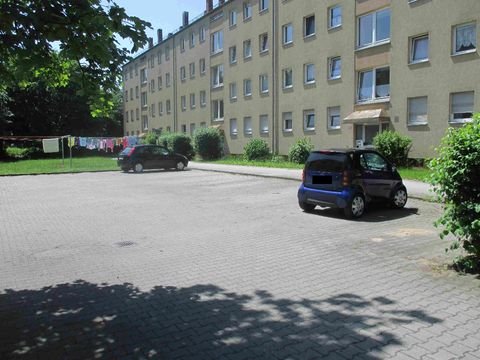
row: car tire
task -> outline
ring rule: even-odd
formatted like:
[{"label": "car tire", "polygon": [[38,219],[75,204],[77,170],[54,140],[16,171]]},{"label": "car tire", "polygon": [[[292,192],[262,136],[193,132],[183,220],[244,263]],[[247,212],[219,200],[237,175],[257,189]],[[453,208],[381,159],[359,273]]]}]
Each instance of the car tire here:
[{"label": "car tire", "polygon": [[344,210],[345,216],[348,218],[359,218],[364,214],[365,210],[365,199],[363,195],[359,193],[358,193],[353,196],[352,200],[348,203]]},{"label": "car tire", "polygon": [[305,212],[309,213],[313,211],[315,209],[315,205],[313,204],[308,203],[304,202],[299,202],[299,205],[301,209]]},{"label": "car tire", "polygon": [[139,163],[136,163],[133,168],[134,172],[137,173],[142,173],[144,169],[143,164]]},{"label": "car tire", "polygon": [[406,205],[408,198],[407,192],[405,188],[404,187],[400,187],[394,191],[391,201],[392,206],[397,209],[401,209],[402,208]]},{"label": "car tire", "polygon": [[179,161],[180,162],[177,162],[175,169],[178,171],[183,171],[185,168],[185,164],[183,162]]}]

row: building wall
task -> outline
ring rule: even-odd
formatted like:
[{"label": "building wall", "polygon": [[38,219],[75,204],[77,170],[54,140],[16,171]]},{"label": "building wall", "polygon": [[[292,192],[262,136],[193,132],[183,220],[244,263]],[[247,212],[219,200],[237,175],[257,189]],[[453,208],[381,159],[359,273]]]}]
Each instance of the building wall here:
[{"label": "building wall", "polygon": [[[143,128],[142,119],[125,122],[125,133],[140,133],[156,129],[189,132],[201,126],[219,126],[225,133],[227,150],[232,153],[242,153],[245,145],[251,138],[263,138],[275,153],[287,154],[290,146],[299,138],[309,137],[316,148],[354,147],[357,139],[372,129],[390,129],[413,138],[413,145],[410,156],[422,158],[434,156],[434,149],[449,126],[451,94],[455,92],[474,91],[474,107],[478,112],[480,101],[480,62],[478,51],[452,56],[453,33],[457,24],[472,23],[476,25],[478,47],[480,15],[480,2],[476,0],[438,1],[342,0],[307,1],[295,0],[269,1],[268,9],[260,10],[261,0],[250,0],[252,17],[243,19],[244,0],[231,0],[225,2],[142,54],[125,66],[126,79],[123,87],[129,91],[129,101],[125,103],[125,112],[140,109],[141,115],[148,115],[148,128]],[[359,48],[359,17],[368,16],[390,8],[390,39]],[[366,101],[358,101],[359,73],[383,68],[390,69],[389,96]],[[428,120],[426,124],[412,126],[409,122],[409,98],[428,96]],[[409,64],[412,37],[427,33],[429,37],[429,60],[421,63]],[[140,97],[130,100],[130,93],[137,86],[148,93],[148,108],[141,108]],[[341,77],[329,79],[330,59],[341,57]],[[336,6],[341,6],[342,17],[341,26],[330,27],[330,10]],[[211,50],[213,35],[219,32],[223,34],[223,49],[213,55]],[[140,84],[140,74],[130,77],[130,68],[147,68],[148,84]],[[149,67],[149,58],[161,51],[164,55],[167,45],[171,50],[170,60],[155,61]],[[223,84],[214,87],[212,82],[213,70],[223,64]],[[283,26],[291,23],[293,30],[293,43],[283,44]],[[364,119],[353,116],[373,109],[382,110],[380,118]],[[315,81],[305,83],[305,64],[314,64]],[[341,120],[338,127],[330,127],[329,110],[338,110]],[[283,88],[284,70],[292,68],[293,87]],[[260,92],[260,75],[268,76],[268,92]],[[268,34],[268,51],[260,52],[261,34]],[[283,114],[292,113],[292,128],[285,131]],[[314,114],[314,126],[308,130],[305,126],[306,112]],[[252,56],[244,59],[244,41],[251,41]],[[215,105],[223,100],[223,117],[215,118]],[[313,33],[306,36],[306,23],[311,21],[313,16],[315,25]],[[244,80],[251,80],[251,95],[244,96]],[[230,63],[230,49],[236,47],[237,59],[235,63]],[[236,83],[237,96],[233,100],[230,96],[231,83]],[[230,26],[230,15],[233,10],[237,12],[236,25]],[[206,106],[200,106],[200,91],[206,91]],[[205,59],[206,73],[200,74],[199,59]],[[251,119],[252,127],[251,132],[245,132],[245,118]],[[205,28],[205,42],[201,43],[198,36],[201,27]],[[171,100],[172,112],[166,115],[165,102]],[[172,85],[166,88],[165,73],[170,73]],[[189,72],[190,63],[195,63],[195,76],[191,78]],[[190,107],[190,94],[195,94],[195,108]],[[186,79],[182,82],[180,75],[181,67],[185,67]],[[158,102],[163,102],[164,113],[159,117]],[[192,31],[195,35],[195,46],[191,47],[189,42]],[[260,117],[268,122],[268,129],[261,128]],[[158,90],[158,76],[163,76],[163,88]],[[153,76],[157,87],[154,91],[149,85]],[[181,98],[186,98],[186,109],[182,109]],[[182,38],[186,40],[185,51],[181,49]],[[231,130],[236,121],[237,133]],[[152,113],[152,103],[157,111]]]}]

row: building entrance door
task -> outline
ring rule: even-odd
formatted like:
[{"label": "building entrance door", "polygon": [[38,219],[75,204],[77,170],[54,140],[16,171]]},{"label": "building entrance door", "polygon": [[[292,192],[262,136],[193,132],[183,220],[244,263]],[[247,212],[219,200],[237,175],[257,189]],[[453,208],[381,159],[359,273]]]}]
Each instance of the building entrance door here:
[{"label": "building entrance door", "polygon": [[357,148],[362,147],[373,147],[373,140],[376,135],[380,132],[385,131],[389,129],[389,123],[380,123],[378,124],[355,124],[355,145]]}]

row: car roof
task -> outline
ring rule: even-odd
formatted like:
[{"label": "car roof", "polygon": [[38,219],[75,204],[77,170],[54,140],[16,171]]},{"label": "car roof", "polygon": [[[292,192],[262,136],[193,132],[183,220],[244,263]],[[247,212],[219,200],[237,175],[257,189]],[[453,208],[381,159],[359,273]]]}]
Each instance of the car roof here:
[{"label": "car roof", "polygon": [[374,151],[376,152],[376,149],[370,148],[372,149],[365,149],[349,148],[343,149],[334,148],[330,149],[325,149],[312,151],[311,153],[325,154],[330,153],[338,153],[342,154],[357,153],[367,152]]}]

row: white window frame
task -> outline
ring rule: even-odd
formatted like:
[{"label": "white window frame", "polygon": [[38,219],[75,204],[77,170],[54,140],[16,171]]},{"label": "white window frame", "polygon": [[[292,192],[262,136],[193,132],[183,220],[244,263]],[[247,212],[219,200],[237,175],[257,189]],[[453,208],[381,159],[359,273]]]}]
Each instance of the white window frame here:
[{"label": "white window frame", "polygon": [[[453,56],[467,54],[476,52],[477,50],[478,44],[477,46],[478,41],[477,34],[477,25],[475,21],[472,22],[455,25],[453,28],[453,35],[452,54]],[[457,35],[457,30],[463,28],[470,27],[472,26],[474,27],[473,32],[474,36],[475,48],[462,51],[457,51],[456,47]]]},{"label": "white window frame", "polygon": [[[426,96],[421,96],[419,97],[411,97],[407,99],[407,126],[411,126],[426,125],[428,124],[428,97]],[[415,101],[423,101],[425,105],[425,112],[423,113],[417,113],[419,114],[412,113],[413,103]],[[420,116],[420,121],[419,119]]]},{"label": "white window frame", "polygon": [[[328,78],[330,80],[334,80],[341,79],[342,75],[342,61],[341,56],[337,56],[329,58]],[[334,75],[334,62],[336,61],[339,60],[340,62],[340,74],[338,75]]]},{"label": "white window frame", "polygon": [[261,94],[265,94],[269,93],[269,89],[268,74],[261,74],[259,77],[260,88],[260,92]]},{"label": "white window frame", "polygon": [[163,103],[161,100],[159,103],[158,101],[159,116],[163,116]]},{"label": "white window frame", "polygon": [[267,114],[263,114],[259,116],[259,128],[260,134],[262,134],[264,135],[269,133],[269,119]]},{"label": "white window frame", "polygon": [[[390,95],[382,97],[376,97],[376,90],[377,86],[376,81],[376,77],[377,71],[381,70],[388,69],[390,74],[390,66],[381,67],[362,71],[358,71],[357,82],[357,103],[381,102],[386,102],[390,100]],[[368,99],[363,99],[365,100],[360,99],[360,84],[361,74],[368,72],[372,72],[372,97]],[[391,90],[391,76],[389,73],[389,94]]]},{"label": "white window frame", "polygon": [[[333,106],[327,108],[327,129],[330,130],[337,130],[341,128],[341,111],[340,106]],[[339,121],[337,125],[333,125],[333,124],[332,120],[333,116],[338,116]]]},{"label": "white window frame", "polygon": [[189,74],[191,79],[195,78],[195,62],[193,62],[189,64]]},{"label": "white window frame", "polygon": [[[328,8],[328,30],[338,28],[342,26],[343,18],[343,10],[341,5],[335,5]],[[333,22],[334,17],[333,16],[333,11],[336,9],[340,9],[340,14],[339,19],[340,17],[340,23],[334,25]]]},{"label": "white window frame", "polygon": [[186,71],[185,66],[181,66],[183,67],[180,67],[180,77],[181,81],[185,81],[186,79]]},{"label": "white window frame", "polygon": [[213,121],[223,121],[224,119],[224,104],[223,99],[212,100],[212,111]]},{"label": "white window frame", "polygon": [[180,41],[180,51],[183,52],[185,51],[185,42],[186,44],[185,38],[182,37]]},{"label": "white window frame", "polygon": [[147,93],[146,91],[141,93],[141,104],[142,108],[144,108],[148,107],[148,100]]},{"label": "white window frame", "polygon": [[200,72],[201,74],[205,74],[206,72],[206,63],[205,58],[201,58],[199,61]]},{"label": "white window frame", "polygon": [[[306,109],[303,113],[304,125],[304,131],[314,131],[315,129],[316,116],[315,115],[315,110],[311,109],[307,110]],[[312,116],[313,118],[313,126],[307,126],[309,125],[309,121]]]},{"label": "white window frame", "polygon": [[171,102],[170,100],[166,100],[166,110],[167,114],[170,114],[171,112]]},{"label": "white window frame", "polygon": [[[282,115],[282,126],[283,132],[293,132],[293,113],[291,112],[283,112]],[[290,127],[287,128],[287,121],[290,121]]]},{"label": "white window frame", "polygon": [[234,10],[230,11],[229,16],[229,26],[232,27],[236,26],[237,24],[237,12],[234,8]]},{"label": "white window frame", "polygon": [[200,43],[203,43],[206,39],[206,29],[203,25],[201,28],[200,26],[199,35],[199,39]]},{"label": "white window frame", "polygon": [[234,136],[238,135],[238,126],[237,119],[235,118],[231,118],[230,121],[230,134]]},{"label": "white window frame", "polygon": [[261,54],[264,53],[268,52],[269,48],[268,41],[268,33],[264,33],[259,36],[259,51]]},{"label": "white window frame", "polygon": [[148,130],[148,116],[146,115],[142,115],[142,129],[145,130],[143,131]]},{"label": "white window frame", "polygon": [[[315,64],[311,63],[308,63],[304,65],[304,84],[310,85],[308,84],[314,84],[316,81],[316,73]],[[313,79],[309,79],[309,69],[310,69],[313,68]]]},{"label": "white window frame", "polygon": [[[429,34],[424,34],[416,36],[415,36],[410,39],[410,47],[409,64],[414,64],[428,62],[429,60],[430,41]],[[426,58],[424,58],[416,60],[414,59],[415,53],[415,46],[416,42],[420,40],[424,40],[425,38],[427,41],[427,54]]]},{"label": "white window frame", "polygon": [[[316,35],[316,21],[315,16],[316,15],[312,14],[305,17],[304,16],[303,23],[303,32],[304,38],[308,38]],[[313,17],[313,32],[309,33],[307,33],[307,23],[308,19],[312,19]]]},{"label": "white window frame", "polygon": [[252,18],[252,5],[250,1],[245,1],[243,4],[243,19],[244,21],[248,20]]},{"label": "white window frame", "polygon": [[252,117],[251,116],[247,116],[243,118],[244,122],[244,134],[247,135],[252,135],[253,133]]},{"label": "white window frame", "polygon": [[269,6],[269,1],[267,0],[259,0],[259,12],[263,12],[267,10],[268,10]]},{"label": "white window frame", "polygon": [[211,35],[211,54],[214,55],[223,52],[223,32],[224,31],[220,30],[215,32]]},{"label": "white window frame", "polygon": [[[293,88],[293,69],[291,68],[287,68],[282,70],[282,85],[284,89],[289,89]],[[287,73],[290,73],[291,84],[287,84]]]},{"label": "white window frame", "polygon": [[181,109],[182,111],[186,111],[187,107],[186,102],[186,97],[187,96],[183,95],[181,97]]},{"label": "white window frame", "polygon": [[162,76],[160,76],[162,75],[158,76],[157,80],[158,88],[159,91],[162,90],[163,84]]},{"label": "white window frame", "polygon": [[171,80],[170,73],[166,73],[165,75],[166,83],[166,87],[170,87],[171,85]]},{"label": "white window frame", "polygon": [[195,33],[192,31],[190,34],[190,48],[194,48],[195,46]]},{"label": "white window frame", "polygon": [[244,79],[243,84],[244,96],[247,97],[251,97],[252,95],[252,83],[251,79]]},{"label": "white window frame", "polygon": [[224,85],[223,80],[224,82],[224,69],[223,64],[219,64],[221,65],[214,66],[211,71],[212,75],[212,88],[218,88],[223,86]]},{"label": "white window frame", "polygon": [[252,46],[251,39],[250,39],[243,41],[243,55],[244,59],[250,59],[252,56]]},{"label": "white window frame", "polygon": [[[475,95],[474,91],[466,91],[462,92],[458,92],[452,93],[450,95],[450,111],[449,122],[454,124],[457,123],[464,123],[472,121],[473,117],[475,97]],[[471,112],[470,111],[466,111],[454,113],[453,108],[455,105],[453,101],[455,96],[459,96],[460,95],[466,95],[470,97],[471,96],[472,97]],[[455,114],[458,114],[465,114],[467,113],[472,114],[468,117],[464,117],[455,119]]]},{"label": "white window frame", "polygon": [[229,48],[229,63],[232,64],[236,64],[237,62],[237,50],[235,45]]},{"label": "white window frame", "polygon": [[[360,16],[358,16],[357,21],[357,49],[367,48],[384,44],[389,43],[391,38],[391,8],[385,8],[380,10],[379,10]],[[389,27],[390,29],[388,38],[383,39],[379,40],[377,38],[377,16],[383,12],[388,12],[390,21]],[[361,31],[360,27],[361,23],[361,19],[368,17],[368,16],[372,16],[372,43],[360,44],[361,38]]]},{"label": "white window frame", "polygon": [[[293,31],[293,27],[292,23],[289,23],[282,26],[282,44],[285,45],[289,45],[293,43],[294,35]],[[291,38],[289,38],[289,32]],[[290,33],[289,31],[290,29]]]},{"label": "white window frame", "polygon": [[150,108],[151,116],[154,117],[156,116],[156,107],[155,103],[153,103]]},{"label": "white window frame", "polygon": [[236,82],[233,82],[229,84],[229,96],[231,100],[236,100],[237,98],[237,86]]},{"label": "white window frame", "polygon": [[196,98],[195,93],[191,93],[190,96],[190,107],[191,109],[195,109],[196,107]]},{"label": "white window frame", "polygon": [[201,107],[205,107],[206,105],[206,92],[205,90],[201,90],[200,93],[200,105]]}]

